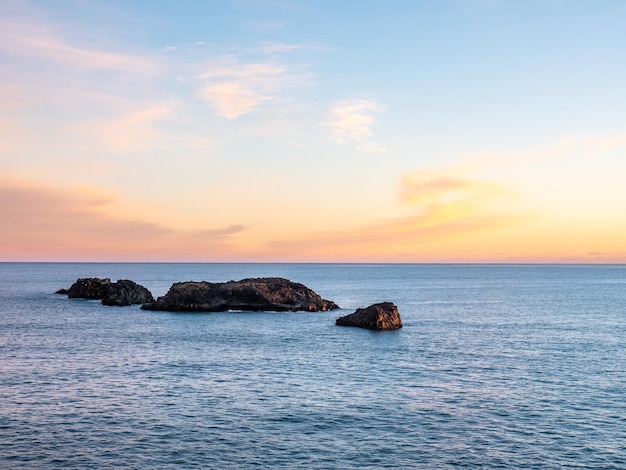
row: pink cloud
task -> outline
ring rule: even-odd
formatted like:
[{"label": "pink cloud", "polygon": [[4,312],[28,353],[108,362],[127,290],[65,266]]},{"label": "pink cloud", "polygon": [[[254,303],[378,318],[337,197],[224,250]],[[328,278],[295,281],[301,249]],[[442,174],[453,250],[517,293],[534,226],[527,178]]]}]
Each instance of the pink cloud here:
[{"label": "pink cloud", "polygon": [[232,237],[246,229],[242,224],[193,232],[172,228],[159,223],[111,213],[113,198],[109,195],[77,190],[64,190],[32,184],[0,181],[0,219],[4,221],[0,228],[0,259],[9,260],[148,260],[217,259],[233,251],[229,243]]},{"label": "pink cloud", "polygon": [[205,72],[197,76],[203,82],[198,91],[198,96],[206,101],[215,110],[217,115],[230,119],[236,119],[253,111],[263,103],[275,100],[280,96],[280,91],[289,86],[300,86],[310,79],[310,75],[294,73],[285,65],[269,61],[247,63],[238,61],[234,56],[223,56],[207,66]]},{"label": "pink cloud", "polygon": [[73,44],[62,38],[52,25],[41,22],[20,20],[13,18],[6,18],[0,21],[0,50],[21,57],[28,57],[60,64],[78,69],[95,70],[110,70],[148,77],[154,76],[160,69],[160,63],[153,58],[142,55],[115,52]]}]

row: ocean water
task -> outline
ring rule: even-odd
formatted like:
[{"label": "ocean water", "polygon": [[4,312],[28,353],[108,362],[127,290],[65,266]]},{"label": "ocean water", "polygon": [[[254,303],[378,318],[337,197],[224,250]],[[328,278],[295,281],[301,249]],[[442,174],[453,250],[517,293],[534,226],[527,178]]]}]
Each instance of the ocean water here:
[{"label": "ocean water", "polygon": [[[346,265],[240,264],[40,264],[0,263],[0,468],[304,468],[308,469],[359,468],[626,468],[626,265]],[[309,313],[238,312],[190,314],[144,311],[135,306],[119,308],[53,294],[57,289],[70,286],[78,277],[129,278],[149,288],[155,296],[163,295],[173,282],[187,280],[223,281],[260,276],[281,276],[304,284],[343,307],[340,311]],[[405,324],[401,331],[379,332],[334,326],[335,318],[378,301],[395,301]]]}]

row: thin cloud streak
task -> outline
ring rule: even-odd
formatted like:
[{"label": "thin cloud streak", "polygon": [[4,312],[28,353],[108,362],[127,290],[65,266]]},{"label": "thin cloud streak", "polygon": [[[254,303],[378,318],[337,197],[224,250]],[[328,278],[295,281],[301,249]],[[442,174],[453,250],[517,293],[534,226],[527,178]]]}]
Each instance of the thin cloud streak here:
[{"label": "thin cloud streak", "polygon": [[460,175],[458,170],[421,170],[403,175],[401,182],[401,196],[403,201],[414,206],[422,206],[432,204],[450,204],[463,202],[495,199],[511,191],[499,182],[472,179]]},{"label": "thin cloud streak", "polygon": [[193,235],[201,238],[218,239],[226,238],[232,235],[240,233],[249,230],[247,226],[239,224],[234,224],[224,228],[218,229],[204,230],[196,232]]},{"label": "thin cloud streak", "polygon": [[264,54],[289,53],[304,47],[301,45],[289,44],[277,42],[264,42],[262,46],[257,49],[260,52]]},{"label": "thin cloud streak", "polygon": [[161,66],[157,60],[142,56],[83,47],[69,43],[61,38],[51,29],[50,25],[6,20],[0,20],[0,50],[15,56],[40,59],[80,69],[100,71],[109,70],[128,73],[139,76],[152,77],[160,71]]},{"label": "thin cloud streak", "polygon": [[435,171],[416,171],[403,176],[400,186],[401,199],[412,211],[411,215],[339,232],[320,232],[294,239],[271,242],[268,247],[271,252],[277,252],[288,258],[299,258],[304,252],[315,259],[361,259],[369,257],[390,259],[397,255],[398,250],[419,249],[429,243],[461,238],[480,232],[491,232],[516,226],[533,216],[524,210],[510,211],[511,206],[519,207],[520,195],[508,188],[496,182],[476,180],[459,176],[455,170]]},{"label": "thin cloud streak", "polygon": [[[482,215],[447,207],[445,208],[432,208],[428,213],[410,216],[374,225],[364,226],[342,232],[327,232],[311,234],[297,238],[272,241],[268,245],[268,250],[272,257],[287,260],[323,260],[327,261],[358,260],[365,261],[372,260],[394,260],[400,253],[412,250],[423,256],[431,243],[441,243],[453,239],[457,239],[477,233],[501,230],[520,224],[524,221],[525,217],[502,214]],[[445,253],[438,251],[430,254],[443,261],[447,258]]]},{"label": "thin cloud streak", "polygon": [[232,251],[229,243],[232,237],[248,229],[242,225],[232,225],[228,227],[189,232],[171,228],[161,224],[130,217],[125,218],[110,212],[114,198],[110,195],[84,190],[61,190],[34,184],[0,181],[0,218],[7,222],[0,227],[0,258],[5,259],[70,260],[82,259],[103,260],[117,259],[124,260],[210,259],[219,259]]}]

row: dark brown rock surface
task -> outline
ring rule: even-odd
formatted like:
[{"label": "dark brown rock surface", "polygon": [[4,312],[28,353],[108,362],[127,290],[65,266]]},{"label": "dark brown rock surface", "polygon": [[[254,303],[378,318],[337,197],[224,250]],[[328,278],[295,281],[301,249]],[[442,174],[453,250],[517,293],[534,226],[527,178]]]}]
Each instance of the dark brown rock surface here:
[{"label": "dark brown rock surface", "polygon": [[110,306],[125,306],[153,302],[154,298],[148,289],[130,280],[119,280],[114,283],[110,283],[102,299],[102,304]]},{"label": "dark brown rock surface", "polygon": [[79,278],[66,292],[69,298],[100,299],[102,299],[108,287],[111,283],[110,278]]},{"label": "dark brown rock surface", "polygon": [[98,299],[102,300],[103,305],[116,306],[125,306],[137,304],[141,304],[154,301],[154,298],[148,289],[130,280],[122,280],[112,283],[109,278],[80,278],[68,289],[60,289],[55,293],[62,294],[67,294],[69,298]]},{"label": "dark brown rock surface", "polygon": [[238,281],[231,281],[223,283],[200,282],[192,281],[174,283],[166,295],[158,298],[155,302],[145,304],[140,308],[148,310],[181,311],[195,311],[216,312],[232,310],[253,311],[324,311],[339,308],[334,302],[322,299],[319,295],[302,284],[293,282],[282,278],[251,278]]},{"label": "dark brown rock surface", "polygon": [[391,302],[380,303],[374,304],[366,308],[357,309],[354,313],[341,317],[336,320],[336,325],[343,326],[352,326],[375,330],[390,330],[402,328],[402,322],[397,307]]}]

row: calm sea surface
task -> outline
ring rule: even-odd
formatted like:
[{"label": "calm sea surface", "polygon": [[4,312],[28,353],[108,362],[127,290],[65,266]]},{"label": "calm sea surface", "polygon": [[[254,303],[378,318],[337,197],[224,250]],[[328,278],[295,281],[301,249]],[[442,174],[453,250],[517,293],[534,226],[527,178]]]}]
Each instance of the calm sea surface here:
[{"label": "calm sea surface", "polygon": [[[417,265],[146,264],[0,264],[0,468],[455,468],[626,468],[626,266]],[[173,282],[187,280],[224,281],[248,277],[279,276],[306,284],[325,298],[336,301],[344,310],[318,313],[225,313],[189,314],[143,311],[136,307],[104,307],[97,301],[73,300],[52,293],[82,277],[129,278],[149,288],[155,296],[164,295]],[[357,308],[388,299],[398,305],[405,328],[388,333],[334,326],[334,319]]]}]

